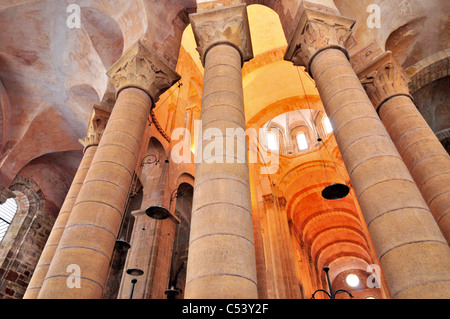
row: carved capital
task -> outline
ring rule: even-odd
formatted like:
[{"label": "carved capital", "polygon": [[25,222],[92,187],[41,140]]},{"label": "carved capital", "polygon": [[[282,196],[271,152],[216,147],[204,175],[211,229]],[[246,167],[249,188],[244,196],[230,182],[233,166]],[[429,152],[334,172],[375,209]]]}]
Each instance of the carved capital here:
[{"label": "carved capital", "polygon": [[98,106],[94,106],[89,123],[88,128],[85,139],[79,141],[84,147],[84,152],[88,148],[92,146],[98,146],[103,133],[104,132],[111,113],[111,111],[105,108]]},{"label": "carved capital", "polygon": [[274,204],[274,202],[275,198],[273,194],[267,194],[269,195],[264,195],[262,196],[265,203],[266,204]]},{"label": "carved capital", "polygon": [[279,204],[284,207],[287,205],[287,201],[285,197],[279,197],[278,200]]},{"label": "carved capital", "polygon": [[190,18],[198,48],[203,65],[205,64],[205,58],[207,53],[210,48],[218,44],[226,43],[235,47],[240,53],[242,60],[242,64],[247,61],[253,58],[253,53],[246,4],[238,4],[224,7],[220,7],[210,10],[190,15]]},{"label": "carved capital", "polygon": [[160,95],[182,78],[175,72],[168,67],[142,43],[139,40],[135,45],[116,62],[107,73],[111,79],[116,91],[116,98],[123,88],[138,88],[144,91],[151,97],[155,104],[159,99]]},{"label": "carved capital", "polygon": [[409,77],[402,67],[393,56],[391,52],[388,51],[384,53],[367,68],[359,74],[359,78],[374,106],[377,111],[386,101],[395,96],[404,95],[413,99],[410,94],[408,84],[410,81]]},{"label": "carved capital", "polygon": [[332,15],[327,13],[305,9],[296,30],[285,54],[285,60],[293,62],[297,66],[304,66],[310,73],[310,65],[316,55],[322,51],[331,48],[335,48],[341,50],[348,56],[345,45],[350,36],[355,21],[344,17]]}]

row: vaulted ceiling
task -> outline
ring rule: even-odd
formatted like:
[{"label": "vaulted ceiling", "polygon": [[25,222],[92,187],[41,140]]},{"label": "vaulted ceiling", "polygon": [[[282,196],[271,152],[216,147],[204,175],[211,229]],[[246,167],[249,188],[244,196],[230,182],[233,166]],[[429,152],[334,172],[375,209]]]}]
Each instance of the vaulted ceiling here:
[{"label": "vaulted ceiling", "polygon": [[[112,109],[114,102],[114,92],[106,74],[110,66],[129,48],[140,39],[169,66],[174,69],[185,63],[196,69],[198,76],[190,80],[188,95],[192,104],[199,103],[203,70],[197,53],[188,15],[202,7],[212,6],[216,2],[188,0],[117,0],[113,1],[93,0],[75,1],[81,8],[81,28],[68,28],[66,23],[69,16],[68,5],[74,1],[44,0],[2,0],[0,5],[0,184],[7,187],[19,172],[29,173],[34,170],[49,171],[50,180],[70,180],[80,160],[82,147],[78,140],[84,137],[92,107],[99,104]],[[243,67],[243,79],[248,127],[260,127],[280,114],[299,109],[324,110],[313,81],[306,73],[282,58],[297,22],[302,1],[281,0],[267,1],[247,0],[255,57]],[[325,6],[330,13],[340,11],[342,15],[355,19],[357,23],[348,45],[352,63],[356,70],[361,70],[385,50],[391,50],[407,70],[425,58],[449,48],[449,2],[444,0],[435,1],[423,0],[396,1],[376,0],[303,0],[305,6],[315,8]],[[351,255],[364,260],[370,260],[369,246],[353,197],[334,206],[314,207],[307,215],[296,213],[320,201],[316,191],[323,185],[321,165],[291,167],[286,163],[286,171],[278,177],[290,204],[289,213],[302,232],[302,239],[312,243],[308,248],[321,264],[328,262],[326,251],[337,241],[343,241]],[[41,185],[56,207],[61,204],[68,182],[52,183],[47,181]],[[370,4],[378,4],[381,9],[381,28],[369,29],[366,22],[369,15],[367,9]],[[309,184],[289,173],[304,168],[311,175],[317,190],[312,191]],[[336,217],[327,229],[318,229],[321,221],[320,211]],[[163,123],[167,105],[159,104],[157,114]],[[162,99],[173,93],[173,88]],[[307,163],[307,158],[296,164]],[[230,0],[223,3],[238,2]]]}]

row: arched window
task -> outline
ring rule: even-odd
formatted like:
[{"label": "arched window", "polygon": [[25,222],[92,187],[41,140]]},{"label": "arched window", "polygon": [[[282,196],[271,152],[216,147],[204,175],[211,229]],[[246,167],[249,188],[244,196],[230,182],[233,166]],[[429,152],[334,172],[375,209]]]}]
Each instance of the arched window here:
[{"label": "arched window", "polygon": [[16,200],[12,198],[8,198],[5,203],[0,205],[0,242],[1,242],[5,235],[8,229],[11,224],[14,217],[17,211],[18,207]]},{"label": "arched window", "polygon": [[333,132],[333,128],[331,122],[327,116],[325,115],[323,119],[323,126],[326,133],[327,134],[329,134]]},{"label": "arched window", "polygon": [[277,135],[273,132],[268,132],[267,135],[267,146],[269,150],[274,151],[279,151],[279,145]]},{"label": "arched window", "polygon": [[303,132],[299,132],[296,136],[297,146],[298,144],[298,149],[301,151],[308,149],[309,147],[308,141],[305,133]]}]

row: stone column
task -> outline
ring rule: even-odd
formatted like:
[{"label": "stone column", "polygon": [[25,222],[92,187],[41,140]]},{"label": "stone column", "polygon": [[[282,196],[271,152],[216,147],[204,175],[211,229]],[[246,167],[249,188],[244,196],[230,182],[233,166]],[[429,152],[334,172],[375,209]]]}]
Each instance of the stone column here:
[{"label": "stone column", "polygon": [[80,140],[84,147],[84,154],[62,207],[53,227],[40,258],[23,299],[37,299],[47,272],[65,228],[71,212],[75,203],[97,149],[98,145],[107,123],[110,112],[94,105],[85,140]]},{"label": "stone column", "polygon": [[261,212],[261,223],[266,266],[266,274],[269,288],[267,293],[269,299],[299,299],[301,295],[296,275],[295,262],[293,255],[293,248],[291,245],[291,240],[288,227],[287,214],[285,210],[286,202],[285,197],[277,198],[272,194],[268,194],[263,196],[265,211]]},{"label": "stone column", "polygon": [[[187,114],[187,118],[186,120],[185,127],[187,131],[185,134],[184,138],[191,137],[191,140],[185,142],[189,142],[189,146],[191,146],[192,137],[193,133],[192,129],[193,115],[193,108],[187,108],[186,110]],[[188,133],[190,134],[187,134]]]},{"label": "stone column", "polygon": [[368,227],[391,293],[394,298],[450,298],[450,250],[428,207],[402,159],[349,62],[345,46],[354,22],[349,19],[309,10],[305,10],[285,58],[292,61],[297,65],[306,66],[315,81],[326,111],[335,129],[335,136]]},{"label": "stone column", "polygon": [[448,243],[450,243],[450,157],[438,139],[414,104],[413,99],[409,92],[408,82],[410,81],[408,75],[393,57],[390,52],[386,52],[367,69],[359,75],[362,83],[383,123],[402,157]]},{"label": "stone column", "polygon": [[165,131],[168,135],[171,135],[172,131],[174,114],[176,113],[176,105],[172,104],[169,107],[168,119],[167,119]]},{"label": "stone column", "polygon": [[134,172],[136,168],[142,139],[147,126],[150,110],[159,95],[179,80],[179,76],[163,64],[145,46],[138,42],[116,63],[108,73],[116,87],[117,93],[117,100],[91,165],[72,211],[40,292],[39,298],[50,299],[60,298],[69,299],[98,299],[102,297],[110,262],[119,230]]},{"label": "stone column", "polygon": [[[185,299],[231,298],[257,298],[256,269],[249,181],[249,174],[247,158],[237,158],[233,148],[228,150],[224,147],[216,148],[215,156],[207,158],[205,150],[215,141],[202,138],[203,160],[197,164],[193,203]],[[226,136],[228,129],[245,129],[245,122],[241,66],[253,56],[246,8],[244,4],[225,7],[191,15],[191,21],[199,50],[205,69],[201,119],[203,133],[210,129],[220,130],[224,143],[228,139],[237,143],[237,148],[244,148],[247,154],[245,135],[237,138]]]}]

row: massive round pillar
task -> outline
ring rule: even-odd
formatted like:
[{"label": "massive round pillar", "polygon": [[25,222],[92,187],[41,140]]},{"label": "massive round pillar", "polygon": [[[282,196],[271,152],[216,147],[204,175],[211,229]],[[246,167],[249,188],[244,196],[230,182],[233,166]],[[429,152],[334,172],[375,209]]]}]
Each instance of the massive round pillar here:
[{"label": "massive round pillar", "polygon": [[36,299],[38,296],[44,280],[60,240],[77,197],[96,150],[98,146],[92,146],[87,148],[84,155],[65,200],[48,239],[24,296],[23,299]]},{"label": "massive round pillar", "polygon": [[110,114],[108,111],[94,105],[86,137],[83,141],[84,150],[84,154],[67,195],[50,234],[26,291],[23,299],[35,299],[37,298],[56,250],[65,228],[70,215],[95,154],[100,140]]},{"label": "massive round pillar", "polygon": [[[201,140],[201,159],[197,162],[192,214],[185,298],[192,299],[224,298],[228,299],[237,298],[244,299],[257,298],[256,267],[247,154],[242,79],[241,69],[244,61],[252,57],[251,45],[245,5],[237,5],[191,15],[191,20],[205,69],[201,118],[203,136]],[[227,142],[233,142],[234,147],[226,147]],[[210,139],[208,131],[215,135]],[[213,145],[217,146],[214,151],[210,152]],[[244,133],[235,136],[234,132]]]},{"label": "massive round pillar", "polygon": [[153,101],[166,89],[179,79],[178,75],[166,67],[141,43],[137,43],[132,49],[122,57],[110,71],[109,74],[116,86],[118,97],[99,145],[69,218],[41,289],[39,298],[90,299],[101,299],[104,290],[111,258],[121,223],[134,172],[138,162],[138,157]]},{"label": "massive round pillar", "polygon": [[428,207],[401,157],[351,66],[344,46],[354,22],[346,18],[313,11],[305,10],[294,38],[287,52],[286,58],[298,65],[305,65],[315,81],[326,111],[334,127],[335,136],[364,216],[391,293],[394,298],[448,298],[450,294],[450,250]]},{"label": "massive round pillar", "polygon": [[413,99],[409,92],[408,83],[410,79],[389,51],[387,52],[359,75],[362,82],[376,110],[411,174],[429,207],[445,238],[450,244],[450,158],[447,152],[414,104]]}]

